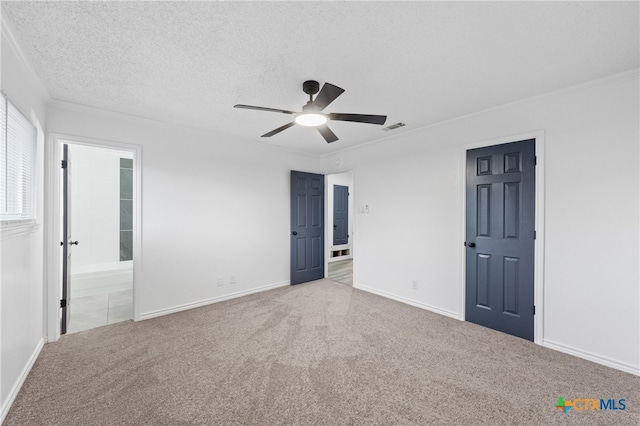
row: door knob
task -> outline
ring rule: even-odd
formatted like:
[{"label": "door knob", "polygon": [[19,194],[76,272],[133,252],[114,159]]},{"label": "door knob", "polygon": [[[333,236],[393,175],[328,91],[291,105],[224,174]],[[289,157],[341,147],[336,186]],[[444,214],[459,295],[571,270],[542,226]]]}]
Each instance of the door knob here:
[{"label": "door knob", "polygon": [[297,231],[292,231],[291,234],[293,235],[297,235]]},{"label": "door knob", "polygon": [[476,244],[472,242],[470,242],[466,245],[471,248],[477,247],[476,246]]},{"label": "door knob", "polygon": [[70,240],[69,245],[77,245],[79,244],[78,241],[71,241]]}]

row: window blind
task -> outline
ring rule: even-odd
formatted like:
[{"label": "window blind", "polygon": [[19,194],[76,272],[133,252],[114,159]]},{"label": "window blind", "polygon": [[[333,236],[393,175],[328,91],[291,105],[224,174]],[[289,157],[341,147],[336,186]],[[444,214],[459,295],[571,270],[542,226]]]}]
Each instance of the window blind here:
[{"label": "window blind", "polygon": [[0,101],[0,133],[2,142],[0,145],[0,218],[2,218],[3,220],[6,209],[7,188],[6,177],[6,150],[7,146],[6,141],[6,105],[7,101],[5,95],[2,93]]},{"label": "window blind", "polygon": [[2,182],[2,198],[0,202],[0,218],[4,221],[34,219],[33,202],[33,175],[36,140],[36,129],[14,104],[3,95],[1,100],[2,106],[1,116],[2,126],[2,164],[1,168]]}]

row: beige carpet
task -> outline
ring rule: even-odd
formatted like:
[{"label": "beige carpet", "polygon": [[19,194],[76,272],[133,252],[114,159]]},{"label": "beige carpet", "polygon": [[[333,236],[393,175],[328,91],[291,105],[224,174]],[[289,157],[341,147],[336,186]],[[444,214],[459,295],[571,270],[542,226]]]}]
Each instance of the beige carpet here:
[{"label": "beige carpet", "polygon": [[[532,344],[527,341],[369,294],[326,279],[311,283],[282,288],[139,323],[126,322],[65,336],[58,342],[45,346],[6,420],[7,425],[351,425],[540,425],[561,424],[638,425],[640,421],[640,378]],[[554,406],[559,398],[626,398],[626,411],[559,412]]]}]

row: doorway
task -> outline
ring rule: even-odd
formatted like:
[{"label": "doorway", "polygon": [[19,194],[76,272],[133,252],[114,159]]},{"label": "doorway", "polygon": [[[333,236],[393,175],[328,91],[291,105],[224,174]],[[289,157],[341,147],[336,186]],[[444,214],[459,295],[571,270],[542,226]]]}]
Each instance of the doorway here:
[{"label": "doorway", "polygon": [[530,139],[509,143],[468,150],[466,156],[466,236],[465,241],[466,273],[465,320],[529,340],[534,340],[535,290],[534,286],[536,221],[536,139]]},{"label": "doorway", "polygon": [[326,239],[328,243],[327,258],[327,278],[353,287],[353,264],[354,258],[353,235],[354,199],[354,192],[353,171],[343,173],[326,175],[327,185],[327,226]]},{"label": "doorway", "polygon": [[290,176],[290,284],[295,285],[324,278],[325,255],[324,251],[325,231],[325,214],[324,210],[325,200],[325,175],[296,171],[291,171]]},{"label": "doorway", "polygon": [[132,319],[134,318],[133,299],[134,276],[133,272],[135,199],[134,171],[134,151],[75,143],[64,141],[62,145],[63,160],[61,174],[61,215],[60,220],[62,257],[61,255],[62,284],[60,334],[77,332]]}]

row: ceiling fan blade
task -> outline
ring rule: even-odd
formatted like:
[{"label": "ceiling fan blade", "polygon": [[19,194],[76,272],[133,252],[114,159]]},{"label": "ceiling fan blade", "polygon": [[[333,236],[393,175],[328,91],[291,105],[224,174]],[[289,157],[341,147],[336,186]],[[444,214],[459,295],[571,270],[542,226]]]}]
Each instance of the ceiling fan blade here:
[{"label": "ceiling fan blade", "polygon": [[357,114],[335,113],[328,114],[330,120],[345,121],[366,123],[373,124],[382,125],[386,122],[387,116],[381,115]]},{"label": "ceiling fan blade", "polygon": [[321,134],[327,142],[328,143],[334,142],[338,140],[338,137],[330,130],[328,126],[325,125],[321,125],[316,127]]},{"label": "ceiling fan blade", "polygon": [[325,83],[313,102],[313,104],[318,110],[322,110],[331,103],[346,90],[329,83]]},{"label": "ceiling fan blade", "polygon": [[262,137],[270,137],[274,135],[295,125],[295,122],[291,122],[289,123],[284,125],[276,129],[261,136]]},{"label": "ceiling fan blade", "polygon": [[235,105],[234,104],[234,108],[248,109],[255,110],[273,112],[288,114],[295,114],[295,112],[286,110],[271,108],[255,106],[239,104]]}]

